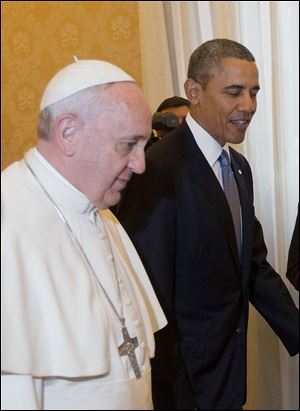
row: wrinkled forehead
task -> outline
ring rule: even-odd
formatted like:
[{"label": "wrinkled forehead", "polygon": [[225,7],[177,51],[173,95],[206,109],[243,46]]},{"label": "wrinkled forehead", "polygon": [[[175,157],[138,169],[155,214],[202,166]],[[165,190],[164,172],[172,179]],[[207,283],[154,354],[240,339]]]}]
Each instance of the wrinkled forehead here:
[{"label": "wrinkled forehead", "polygon": [[149,107],[139,88],[132,83],[128,84],[117,84],[105,85],[100,92],[99,88],[99,97],[95,101],[96,106],[94,113],[95,126],[98,134],[100,130],[103,139],[106,135],[108,140],[116,141],[125,136],[139,135],[146,136],[150,135],[151,131],[151,123],[152,115]]},{"label": "wrinkled forehead", "polygon": [[115,109],[119,109],[122,110],[126,109],[143,110],[150,110],[148,104],[139,87],[135,83],[127,82],[121,83],[116,83],[108,85],[103,88],[103,101],[105,101],[109,104]]}]

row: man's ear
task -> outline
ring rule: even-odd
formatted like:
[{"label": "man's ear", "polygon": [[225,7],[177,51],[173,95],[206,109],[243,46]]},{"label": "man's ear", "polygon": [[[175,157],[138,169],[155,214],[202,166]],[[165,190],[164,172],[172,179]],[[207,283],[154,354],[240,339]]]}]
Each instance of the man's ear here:
[{"label": "man's ear", "polygon": [[201,90],[202,88],[200,84],[194,80],[190,78],[188,78],[185,82],[184,86],[186,95],[192,105],[195,105],[199,103],[200,96]]},{"label": "man's ear", "polygon": [[57,118],[55,123],[56,133],[55,132],[57,143],[61,151],[67,156],[72,156],[75,152],[78,139],[79,124],[78,117],[73,114],[63,114]]}]

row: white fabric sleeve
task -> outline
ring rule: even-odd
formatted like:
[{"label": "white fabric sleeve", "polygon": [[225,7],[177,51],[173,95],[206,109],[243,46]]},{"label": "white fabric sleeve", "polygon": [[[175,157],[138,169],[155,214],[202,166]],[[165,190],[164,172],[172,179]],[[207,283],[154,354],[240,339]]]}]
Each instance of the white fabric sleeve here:
[{"label": "white fabric sleeve", "polygon": [[42,378],[35,378],[29,375],[3,374],[1,372],[1,410],[42,410],[42,400],[43,382]]}]

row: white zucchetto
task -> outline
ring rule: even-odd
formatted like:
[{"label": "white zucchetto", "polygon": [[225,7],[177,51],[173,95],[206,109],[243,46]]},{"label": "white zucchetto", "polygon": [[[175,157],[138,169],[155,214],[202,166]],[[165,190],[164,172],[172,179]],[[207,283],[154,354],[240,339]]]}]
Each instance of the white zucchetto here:
[{"label": "white zucchetto", "polygon": [[40,106],[40,110],[42,110],[48,106],[72,95],[77,92],[93,86],[117,82],[135,82],[135,80],[124,71],[118,67],[108,62],[99,60],[77,60],[76,62],[69,65],[59,71],[49,82],[43,94]]}]

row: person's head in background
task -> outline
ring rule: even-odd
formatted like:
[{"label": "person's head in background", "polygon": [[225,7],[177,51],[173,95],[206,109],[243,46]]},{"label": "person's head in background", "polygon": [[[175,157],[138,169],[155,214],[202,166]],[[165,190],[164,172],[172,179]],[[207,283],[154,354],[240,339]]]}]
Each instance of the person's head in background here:
[{"label": "person's head in background", "polygon": [[259,80],[258,71],[253,54],[243,45],[234,41],[226,39],[214,39],[204,43],[193,52],[190,58],[188,70],[188,78],[185,83],[185,92],[191,104],[190,111],[192,117],[197,122],[222,146],[226,143],[238,144],[244,140],[246,130],[249,125],[257,107],[256,97],[259,90]]},{"label": "person's head in background", "polygon": [[[153,115],[153,128],[155,131],[157,137],[154,141],[150,141],[147,148],[156,141],[164,137],[176,128],[185,118],[189,111],[190,103],[187,99],[178,96],[174,96],[164,100],[158,107],[156,111]],[[159,127],[154,127],[156,123]]]},{"label": "person's head in background", "polygon": [[173,97],[165,99],[158,107],[156,111],[162,113],[169,112],[174,113],[177,117],[180,125],[182,123],[189,111],[190,106],[190,102],[186,99],[178,96],[173,96]]},{"label": "person's head in background", "polygon": [[38,128],[39,141],[37,147],[39,151],[55,169],[75,187],[80,191],[97,207],[103,209],[115,205],[120,199],[120,193],[131,177],[132,173],[142,173],[145,169],[144,147],[151,133],[151,113],[148,105],[139,88],[131,77],[121,69],[106,62],[95,60],[80,60],[61,70],[49,83],[46,89],[42,100]]}]

